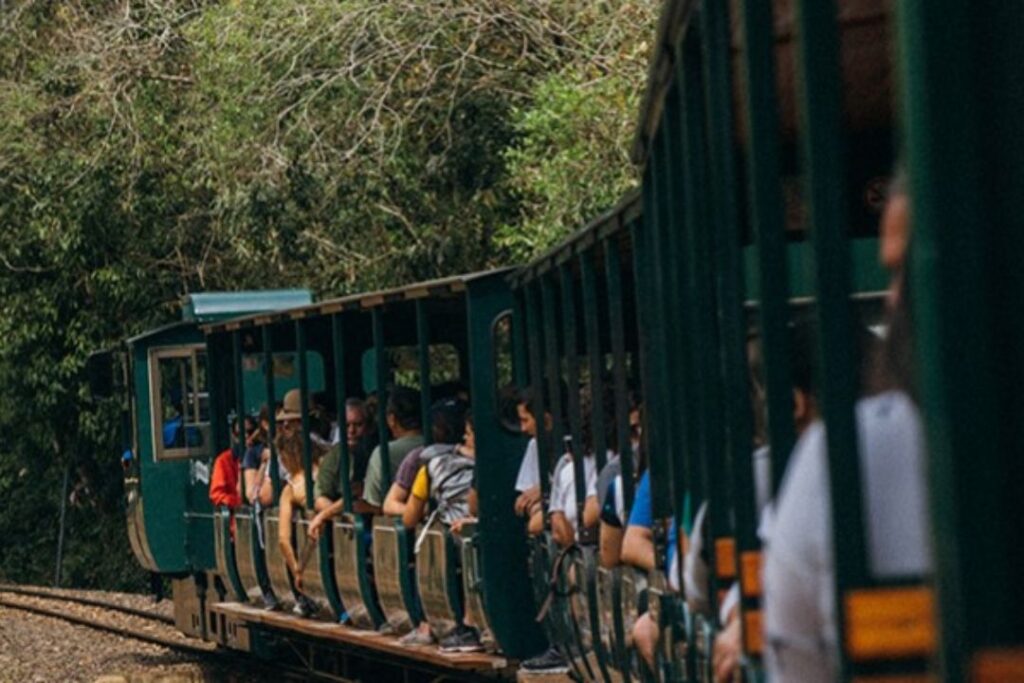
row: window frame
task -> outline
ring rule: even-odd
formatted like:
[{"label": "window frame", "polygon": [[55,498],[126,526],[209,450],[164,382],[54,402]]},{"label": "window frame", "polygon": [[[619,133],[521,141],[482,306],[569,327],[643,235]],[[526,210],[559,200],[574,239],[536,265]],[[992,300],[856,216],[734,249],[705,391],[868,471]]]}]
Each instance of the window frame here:
[{"label": "window frame", "polygon": [[[181,346],[152,348],[148,352],[148,362],[151,435],[153,446],[153,461],[182,460],[205,457],[210,454],[209,444],[212,438],[212,421],[199,422],[199,401],[195,401],[195,422],[184,421],[183,426],[193,426],[199,430],[202,440],[201,445],[194,447],[187,446],[175,448],[164,447],[163,438],[163,414],[162,381],[159,365],[161,361],[169,359],[185,359],[189,361],[190,376],[193,388],[199,386],[198,356],[203,353],[208,374],[209,369],[207,348],[202,344],[190,344]],[[210,378],[207,373],[206,384],[206,393],[209,399]],[[204,392],[193,390],[193,394],[199,396]]]}]

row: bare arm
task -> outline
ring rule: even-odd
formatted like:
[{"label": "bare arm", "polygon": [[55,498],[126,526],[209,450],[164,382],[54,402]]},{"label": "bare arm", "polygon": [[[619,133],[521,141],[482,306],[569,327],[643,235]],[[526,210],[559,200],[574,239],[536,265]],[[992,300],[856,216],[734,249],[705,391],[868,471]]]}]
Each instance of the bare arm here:
[{"label": "bare arm", "polygon": [[426,503],[427,502],[412,494],[408,499],[405,505],[402,519],[405,527],[410,528],[414,528],[425,517]]},{"label": "bare arm", "polygon": [[383,511],[385,515],[403,516],[409,500],[409,490],[397,483],[393,483],[390,488],[383,504]]},{"label": "bare arm", "polygon": [[317,539],[324,524],[330,519],[338,515],[342,512],[344,505],[344,500],[340,499],[333,501],[325,497],[316,498],[315,504],[315,508],[318,512],[311,521],[309,529],[309,534],[312,539]]},{"label": "bare arm", "polygon": [[651,529],[642,526],[628,525],[623,540],[621,556],[622,562],[648,571],[653,569],[655,564],[653,537]]},{"label": "bare arm", "polygon": [[611,568],[617,566],[621,563],[622,546],[624,534],[624,530],[620,527],[613,526],[602,522],[600,525],[599,540],[600,556],[600,562],[602,567]]},{"label": "bare arm", "polygon": [[564,547],[570,547],[575,541],[575,536],[573,528],[564,513],[560,511],[552,512],[551,521],[552,537],[559,546]]},{"label": "bare arm", "polygon": [[592,495],[585,499],[583,518],[583,526],[587,528],[595,526],[599,523],[600,509],[597,497]]},{"label": "bare arm", "polygon": [[261,469],[254,469],[250,468],[243,471],[245,486],[246,499],[251,504],[255,502],[261,493],[259,489]]},{"label": "bare arm", "polygon": [[524,516],[530,516],[534,513],[531,508],[540,500],[540,486],[535,486],[520,494],[516,499],[514,508],[517,515]]},{"label": "bare arm", "polygon": [[292,576],[297,588],[301,588],[301,578],[298,561],[292,546],[292,526],[291,522],[293,507],[293,502],[290,487],[285,487],[282,492],[279,510],[279,545],[287,567]]},{"label": "bare arm", "polygon": [[475,517],[478,515],[478,495],[475,488],[471,488],[468,494],[468,507],[470,516]]},{"label": "bare arm", "polygon": [[538,535],[542,533],[544,528],[543,512],[538,502],[530,508],[530,513],[527,531],[531,535]]}]

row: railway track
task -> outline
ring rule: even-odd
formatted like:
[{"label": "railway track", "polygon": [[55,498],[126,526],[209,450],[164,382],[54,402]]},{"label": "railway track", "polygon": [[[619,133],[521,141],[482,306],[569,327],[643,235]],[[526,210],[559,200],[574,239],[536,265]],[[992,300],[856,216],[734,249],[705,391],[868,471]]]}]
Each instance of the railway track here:
[{"label": "railway track", "polygon": [[7,584],[0,584],[0,593],[10,593],[24,596],[48,599],[58,599],[82,605],[101,608],[126,614],[145,619],[173,625],[175,620],[170,616],[128,606],[79,595],[71,594],[61,591],[19,586]]},{"label": "railway track", "polygon": [[[260,662],[258,671],[253,661],[231,650],[219,647],[215,644],[186,638],[175,628],[173,619],[165,615],[86,596],[30,587],[0,584],[0,607],[57,619],[74,625],[157,646],[201,660],[227,664],[239,672],[249,671],[263,676],[267,674],[268,662]],[[346,679],[313,674],[301,668],[275,663],[270,665],[278,680],[287,681],[327,680],[342,681]]]},{"label": "railway track", "polygon": [[[12,586],[1,586],[0,591],[0,605],[7,608],[49,617],[126,638],[145,642],[172,650],[204,657],[221,655],[215,646],[184,641],[179,637],[165,636],[139,628],[140,624],[115,624],[109,620],[110,613],[129,615],[130,619],[141,619],[145,621],[173,624],[173,620],[168,621],[165,616],[80,596],[71,596]],[[91,608],[91,613],[74,608],[68,609],[68,604]],[[106,619],[94,610],[104,610],[108,613]]]}]

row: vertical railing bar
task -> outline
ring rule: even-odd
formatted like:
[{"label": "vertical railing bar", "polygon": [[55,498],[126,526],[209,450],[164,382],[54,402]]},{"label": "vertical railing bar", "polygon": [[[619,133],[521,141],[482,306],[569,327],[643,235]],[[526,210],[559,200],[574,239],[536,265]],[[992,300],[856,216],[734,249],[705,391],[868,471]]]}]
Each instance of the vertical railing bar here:
[{"label": "vertical railing bar", "polygon": [[660,315],[652,315],[648,321],[657,353],[651,354],[654,368],[653,383],[650,394],[655,446],[649,454],[649,467],[651,471],[651,497],[656,553],[661,567],[666,559],[664,546],[666,531],[663,520],[672,514],[672,489],[675,453],[671,415],[673,404],[668,393],[668,384],[673,381],[670,373],[674,366],[674,359],[669,359],[664,351],[671,343],[669,324],[674,317],[667,314],[670,297],[667,292],[667,282],[669,278],[667,238],[670,227],[667,218],[668,205],[666,156],[661,148],[665,133],[663,125],[654,138],[650,161],[652,182],[650,196],[652,221],[648,233],[649,252],[652,258],[651,301]]},{"label": "vertical railing bar", "polygon": [[268,466],[272,484],[274,501],[278,500],[281,492],[282,482],[281,482],[276,445],[276,394],[274,372],[274,363],[272,329],[270,325],[264,325],[262,329],[262,342],[263,348],[266,397],[269,419],[268,435],[270,455]]},{"label": "vertical railing bar", "polygon": [[[753,443],[749,409],[743,407],[742,397],[748,396],[742,278],[741,273],[739,220],[736,210],[737,189],[734,156],[729,6],[724,2],[708,2],[702,11],[704,44],[705,85],[707,105],[708,137],[713,213],[711,225],[715,226],[715,253],[721,371],[725,399],[721,402],[725,416],[726,480],[733,485],[726,489],[731,505],[716,507],[711,524],[717,536],[722,529],[736,536],[737,551],[757,549],[756,518],[752,457]],[[740,567],[733,567],[738,579]]]},{"label": "vertical railing bar", "polygon": [[545,415],[548,409],[544,397],[545,369],[543,351],[545,331],[540,324],[541,315],[540,288],[540,281],[534,281],[523,285],[524,301],[526,309],[527,326],[526,335],[530,359],[529,366],[531,384],[532,404],[530,408],[535,419],[537,432],[536,439],[542,507],[546,512],[550,495],[550,481],[548,476],[551,466],[551,448],[545,426]]},{"label": "vertical railing bar", "polygon": [[348,399],[347,392],[344,333],[342,313],[336,313],[331,317],[332,329],[332,344],[335,372],[335,400],[337,408],[340,433],[339,452],[339,475],[341,479],[340,484],[343,496],[343,508],[345,513],[351,513],[353,504],[351,482],[351,454],[349,450],[347,435],[347,414],[346,403]]},{"label": "vertical railing bar", "polygon": [[385,356],[384,324],[383,320],[384,310],[378,306],[371,309],[372,336],[375,353],[375,374],[378,396],[379,455],[381,472],[381,491],[383,495],[389,490],[391,482],[390,453],[389,448],[390,435],[386,420],[387,412],[387,366]]},{"label": "vertical railing bar", "polygon": [[743,104],[749,130],[747,172],[749,180],[749,218],[756,241],[760,297],[758,318],[764,362],[768,435],[771,446],[772,494],[777,494],[795,439],[793,416],[792,379],[787,323],[789,318],[788,301],[789,295],[783,202],[780,178],[778,105],[775,89],[774,41],[772,5],[762,0],[742,0],[743,51]]},{"label": "vertical railing bar", "polygon": [[303,461],[305,470],[306,496],[306,508],[312,510],[314,505],[313,497],[314,485],[312,467],[312,443],[309,388],[306,327],[303,320],[295,320],[295,328],[300,388],[300,411],[303,445]]},{"label": "vertical railing bar", "polygon": [[[617,245],[606,242],[604,252],[608,310],[613,363],[612,376],[614,384],[615,406],[615,417],[619,446],[624,505],[625,510],[631,509],[633,500],[634,486],[634,457],[632,446],[632,436],[629,425],[628,383],[627,379],[624,314],[623,309],[622,263]],[[635,233],[631,226],[624,229]]]},{"label": "vertical railing bar", "polygon": [[598,297],[595,261],[600,256],[597,245],[579,255],[588,361],[589,379],[591,399],[591,421],[592,437],[596,468],[599,473],[606,465],[608,446],[606,435],[604,407],[604,374],[605,370],[604,355],[601,342],[601,329],[597,301]]},{"label": "vertical railing bar", "polygon": [[[545,333],[545,365],[549,391],[549,409],[553,422],[552,437],[553,451],[551,467],[556,463],[561,453],[562,440],[564,435],[565,416],[561,389],[563,385],[559,349],[559,327],[557,323],[558,316],[553,288],[555,284],[552,280],[553,274],[547,273],[539,277],[540,282]],[[548,476],[551,472],[541,472],[542,477]],[[543,431],[543,425],[538,424],[538,432]]]},{"label": "vertical railing bar", "polygon": [[[245,446],[244,415],[245,407],[243,366],[242,361],[242,342],[240,330],[233,330],[232,335],[233,367],[233,382],[235,386],[235,407],[239,429],[239,440],[231,446],[239,463],[244,456]],[[246,501],[245,478],[240,476],[240,482],[242,501]],[[229,438],[233,430],[229,425]]]},{"label": "vertical railing bar", "polygon": [[418,361],[420,381],[421,423],[423,427],[423,438],[425,444],[430,444],[432,439],[430,424],[431,394],[430,365],[429,349],[430,339],[429,322],[426,311],[424,299],[416,299],[415,304],[415,313],[417,337]]},{"label": "vertical railing bar", "polygon": [[584,459],[587,454],[582,438],[582,420],[579,389],[579,342],[576,315],[574,283],[570,267],[568,263],[559,266],[560,289],[562,305],[563,348],[566,367],[567,398],[569,422],[575,451],[572,462],[577,516],[577,530],[582,528],[584,507],[586,494],[585,467]]},{"label": "vertical railing bar", "polygon": [[[866,581],[865,544],[857,436],[853,412],[858,382],[851,343],[854,317],[849,300],[850,265],[846,231],[845,179],[839,57],[836,3],[828,0],[802,0],[797,3],[798,44],[798,71],[800,84],[801,146],[815,262],[820,355],[819,370],[822,410],[826,425],[831,499],[837,621],[841,643],[845,629],[844,591]],[[849,675],[845,655],[840,659],[844,677]]]}]

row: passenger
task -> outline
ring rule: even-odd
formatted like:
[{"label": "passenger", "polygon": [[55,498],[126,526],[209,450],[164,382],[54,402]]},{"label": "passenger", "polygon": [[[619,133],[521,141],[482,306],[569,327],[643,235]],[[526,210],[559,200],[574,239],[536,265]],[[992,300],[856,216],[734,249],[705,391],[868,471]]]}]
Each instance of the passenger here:
[{"label": "passenger", "polygon": [[[409,388],[399,386],[393,388],[388,397],[386,416],[389,430],[393,438],[388,445],[389,466],[388,480],[393,479],[402,460],[412,450],[423,445],[420,410],[419,393]],[[383,488],[384,473],[381,469],[381,455],[379,445],[370,456],[367,467],[363,493],[363,498],[369,509],[375,513],[380,513],[387,491]]]},{"label": "passenger", "polygon": [[[240,449],[235,446],[239,443],[238,420],[232,419],[231,445],[219,454],[215,460],[210,481],[209,496],[214,507],[226,507],[233,511],[241,505],[240,476]],[[246,429],[251,429],[253,425],[251,418],[245,418]]]},{"label": "passenger", "polygon": [[[595,529],[598,520],[595,512],[589,525],[578,519],[577,498],[574,459],[583,453],[585,502],[584,509],[591,500],[591,508],[596,511],[596,490],[597,476],[592,433],[592,411],[594,407],[588,386],[579,391],[582,422],[582,444],[576,444],[576,453],[566,452],[555,466],[549,509],[552,537],[560,547],[570,547],[584,536],[587,529]],[[533,534],[543,529],[542,511],[537,511],[531,518],[529,528]]]},{"label": "passenger", "polygon": [[[599,530],[599,557],[601,565],[608,568],[618,566],[621,561],[621,550],[628,514],[625,508],[621,461],[619,454],[615,454],[598,475],[596,506],[596,513],[600,523]],[[643,469],[640,449],[641,423],[640,407],[634,404],[629,413],[632,468],[634,477]],[[588,508],[585,512],[585,520],[589,521],[595,512]]]},{"label": "passenger", "polygon": [[[312,538],[318,538],[322,527],[330,519],[339,515],[344,507],[341,483],[341,452],[340,445],[334,444],[322,459],[315,483],[315,509],[317,513],[311,522],[309,532]],[[365,404],[361,399],[352,398],[345,401],[346,429],[346,440],[349,451],[350,482],[353,496],[357,495],[354,479],[355,462],[365,433],[367,421]]]},{"label": "passenger", "polygon": [[[310,556],[313,539],[308,539],[306,548],[301,549],[302,561],[297,557],[293,545],[293,531],[291,521],[294,514],[299,513],[308,505],[304,460],[304,447],[302,431],[294,425],[299,421],[299,414],[289,410],[289,400],[286,394],[284,408],[278,414],[277,419],[280,426],[276,441],[278,455],[289,476],[287,483],[283,486],[279,502],[279,545],[295,587],[296,606],[295,612],[303,616],[311,616],[318,611],[317,605],[302,592],[303,573]],[[312,472],[315,477],[323,448],[312,441]]]},{"label": "passenger", "polygon": [[[521,463],[515,486],[518,496],[514,504],[514,509],[517,515],[525,517],[531,521],[541,508],[541,494],[538,447],[537,440],[538,434],[537,421],[533,413],[533,391],[528,389],[520,391],[517,401],[516,408],[521,433],[530,438]],[[545,409],[543,418],[545,438],[550,438],[554,425],[553,415],[550,411],[551,401],[546,386],[542,391]],[[562,394],[562,405],[565,405],[565,387],[561,386],[560,390]],[[530,530],[531,535],[540,532],[536,530]]]},{"label": "passenger", "polygon": [[[628,524],[622,544],[621,561],[642,570],[652,571],[656,566],[653,530],[654,522],[651,493],[650,470],[644,472],[636,490]],[[655,654],[659,637],[659,628],[649,612],[645,612],[637,619],[633,629],[633,643],[638,653],[651,671],[655,671]],[[679,534],[674,519],[669,524],[667,544],[667,559],[670,566],[681,549],[685,550],[686,542],[685,534]]]},{"label": "passenger", "polygon": [[[806,320],[789,325],[789,363],[791,372],[794,427],[798,438],[819,415],[814,381],[815,349],[815,336],[813,326]],[[708,504],[705,500],[697,512],[684,561],[683,574],[686,600],[691,613],[710,616],[708,593],[710,586],[707,553],[705,539]],[[738,584],[733,583],[719,607],[718,619],[723,628],[716,636],[713,649],[715,681],[731,681],[737,671],[742,653]],[[763,514],[770,502],[771,480],[771,464],[769,447],[763,445],[753,450],[752,459],[755,505],[759,516]],[[752,407],[754,416],[764,415],[763,364],[760,345],[755,337],[748,341],[748,365],[750,369]],[[672,587],[678,590],[679,566],[675,563],[669,568],[669,579]],[[755,442],[763,442],[763,435],[755,434]],[[755,424],[764,423],[755,416]]]},{"label": "passenger", "polygon": [[[468,514],[467,498],[472,479],[474,461],[463,453],[459,447],[465,428],[466,404],[456,399],[445,399],[435,404],[431,410],[431,432],[433,443],[420,450],[417,471],[409,492],[408,501],[404,505],[403,523],[407,528],[414,529],[418,523],[424,519],[428,502],[433,500],[435,507],[424,527],[428,529],[435,518],[448,525]],[[406,645],[420,645],[433,643],[433,637],[429,623],[425,621],[399,641]],[[462,633],[457,626],[453,633]]]},{"label": "passenger", "polygon": [[363,419],[362,434],[358,439],[357,445],[352,456],[352,476],[353,494],[356,512],[362,512],[358,508],[363,505],[362,498],[365,477],[370,456],[379,443],[379,432],[377,424],[378,401],[376,393],[371,393],[363,403]]},{"label": "passenger", "polygon": [[[910,204],[905,190],[897,180],[883,214],[880,258],[892,274],[889,301],[890,326],[883,359],[889,379],[889,388],[856,404],[857,441],[861,464],[869,570],[873,578],[901,579],[918,578],[930,571],[932,565],[927,536],[924,466],[925,455],[921,421],[915,404],[911,368],[910,303],[901,282],[910,229]],[[834,586],[834,561],[830,521],[832,517],[825,426],[817,421],[808,428],[797,443],[766,530],[764,588],[765,663],[771,681],[834,681],[838,676],[839,648]]]},{"label": "passenger", "polygon": [[268,439],[270,414],[267,406],[263,404],[256,421],[257,427],[246,441],[246,451],[242,461],[242,469],[245,486],[245,492],[247,500],[251,505],[255,505],[258,501],[264,506],[272,504],[272,491],[263,492],[263,479],[266,474],[269,457]]}]

